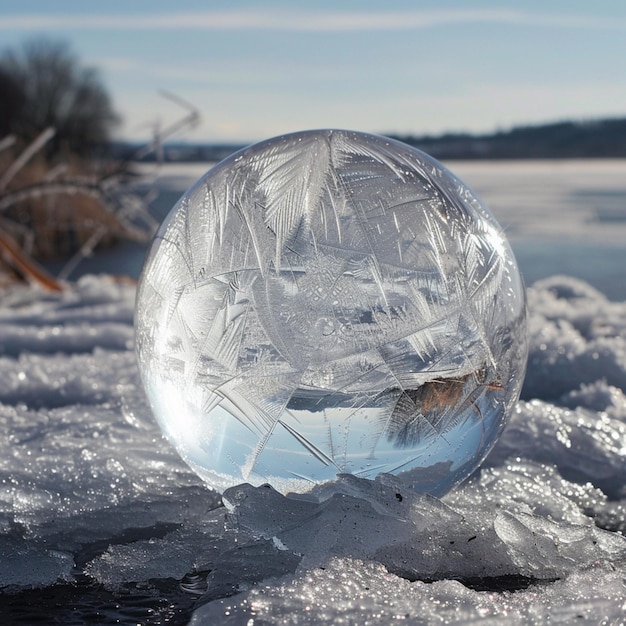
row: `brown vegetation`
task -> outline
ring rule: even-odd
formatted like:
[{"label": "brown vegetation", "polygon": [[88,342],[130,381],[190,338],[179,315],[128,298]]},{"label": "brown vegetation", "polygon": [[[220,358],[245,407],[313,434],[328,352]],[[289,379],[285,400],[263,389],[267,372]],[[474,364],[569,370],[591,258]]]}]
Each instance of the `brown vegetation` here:
[{"label": "brown vegetation", "polygon": [[[0,140],[0,287],[18,279],[50,289],[61,289],[63,280],[77,263],[95,249],[113,245],[121,238],[145,241],[151,237],[157,225],[148,211],[147,200],[133,192],[133,177],[130,171],[130,161],[122,163],[97,163],[69,156],[65,161],[46,155],[44,148],[55,135],[54,129],[47,129],[24,147],[12,135]],[[196,124],[199,118],[196,110],[177,98],[168,95],[186,108],[187,114],[165,130],[135,156],[159,150],[162,141],[173,133]],[[52,259],[69,259],[66,269],[56,279],[46,273],[36,262]]]},{"label": "brown vegetation", "polygon": [[[104,210],[100,201],[90,193],[89,187],[97,187],[97,177],[91,176],[78,164],[69,164],[58,170],[64,174],[55,176],[53,170],[42,156],[26,166],[10,181],[0,197],[5,203],[1,224],[14,238],[26,253],[39,260],[53,260],[67,258],[74,254],[93,236],[94,230],[102,228],[106,231],[99,241],[99,246],[110,246],[123,232],[123,228],[113,213]],[[0,155],[0,171],[6,171],[15,157],[10,154]]]},{"label": "brown vegetation", "polygon": [[[25,148],[18,148],[16,139],[9,136],[0,142],[0,249],[5,277],[16,277],[50,288],[59,288],[60,283],[49,276],[34,260],[68,258],[86,248],[92,249],[97,245],[111,245],[121,236],[147,240],[153,226],[150,218],[145,221],[149,227],[139,228],[131,223],[125,224],[119,207],[125,203],[119,198],[119,181],[107,175],[89,174],[83,171],[84,167],[71,162],[53,165],[41,150],[54,135],[54,130],[45,131]],[[117,177],[121,176],[121,172],[115,172]]]}]

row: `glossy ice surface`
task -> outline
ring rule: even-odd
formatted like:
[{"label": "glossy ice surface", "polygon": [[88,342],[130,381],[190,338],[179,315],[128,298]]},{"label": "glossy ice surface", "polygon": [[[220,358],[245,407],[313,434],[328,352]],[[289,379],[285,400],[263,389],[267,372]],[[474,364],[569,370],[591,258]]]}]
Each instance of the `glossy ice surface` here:
[{"label": "glossy ice surface", "polygon": [[298,133],[270,139],[243,150],[214,167],[185,194],[161,226],[146,261],[140,281],[136,312],[137,349],[144,386],[159,425],[187,463],[218,491],[242,482],[270,483],[281,492],[304,491],[343,472],[371,479],[380,473],[394,473],[417,490],[442,495],[476,468],[495,442],[520,391],[527,355],[524,289],[514,258],[499,226],[473,193],[441,164],[418,150],[382,137],[339,129]]}]

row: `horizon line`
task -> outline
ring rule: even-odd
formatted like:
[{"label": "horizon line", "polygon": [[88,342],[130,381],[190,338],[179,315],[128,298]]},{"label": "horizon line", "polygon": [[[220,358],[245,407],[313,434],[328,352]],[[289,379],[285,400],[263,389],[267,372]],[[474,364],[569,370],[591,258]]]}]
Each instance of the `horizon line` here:
[{"label": "horizon line", "polygon": [[[546,127],[562,124],[584,125],[604,122],[621,121],[626,122],[626,113],[622,115],[612,115],[559,118],[537,122],[521,122],[503,127],[496,126],[489,130],[458,130],[450,129],[443,131],[422,132],[410,131],[363,131],[385,137],[406,137],[414,139],[439,139],[451,135],[455,135],[471,137],[487,137],[496,135],[500,133],[507,133],[517,130]],[[229,146],[249,146],[261,140],[259,139],[248,139],[244,140],[230,139],[173,139],[164,143],[183,143],[191,145]],[[112,140],[112,143],[142,143],[152,140],[147,136],[142,138],[120,137]],[[296,131],[288,131],[280,134],[289,134]],[[356,130],[354,129],[341,129],[345,130]]]}]

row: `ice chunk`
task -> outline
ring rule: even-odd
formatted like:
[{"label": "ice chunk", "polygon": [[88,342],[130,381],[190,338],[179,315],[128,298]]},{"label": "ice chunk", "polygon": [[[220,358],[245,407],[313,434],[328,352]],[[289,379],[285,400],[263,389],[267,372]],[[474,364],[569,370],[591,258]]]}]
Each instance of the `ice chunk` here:
[{"label": "ice chunk", "polygon": [[[541,488],[541,467],[517,468],[482,482],[477,495],[472,498],[472,484],[464,489],[469,495],[451,495],[448,499],[452,506],[428,495],[416,494],[395,477],[385,476],[373,482],[347,475],[316,490],[307,499],[282,496],[268,485],[256,488],[246,485],[227,490],[224,496],[230,507],[231,526],[246,541],[277,539],[280,546],[303,557],[299,569],[321,566],[334,556],[376,560],[392,571],[410,579],[431,580],[450,578],[465,580],[512,576],[549,580],[566,575],[575,568],[601,558],[610,559],[626,556],[626,539],[597,529],[582,508],[604,500],[603,494],[592,488],[580,488],[571,497],[560,496],[570,509],[568,520],[554,521],[545,516],[551,509],[547,506],[529,506]],[[558,478],[549,467],[542,470],[556,486]],[[503,487],[515,481],[515,498]],[[544,498],[550,497],[544,486]],[[317,503],[311,499],[315,494],[319,499]]]}]

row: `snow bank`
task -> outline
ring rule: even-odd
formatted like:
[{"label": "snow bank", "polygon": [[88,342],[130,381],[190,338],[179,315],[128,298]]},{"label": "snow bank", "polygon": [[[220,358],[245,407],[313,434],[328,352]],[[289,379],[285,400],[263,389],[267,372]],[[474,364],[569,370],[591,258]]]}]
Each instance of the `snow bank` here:
[{"label": "snow bank", "polygon": [[69,623],[73,605],[89,606],[93,614],[113,616],[123,623],[194,623],[254,624],[403,623],[588,623],[621,619],[626,611],[626,432],[626,303],[611,302],[583,282],[561,276],[542,281],[529,288],[531,352],[522,401],[483,468],[457,490],[442,499],[414,494],[390,475],[369,482],[347,475],[304,496],[284,497],[269,487],[235,486],[220,497],[205,487],[163,440],[144,400],[132,349],[134,288],[107,277],[83,277],[74,290],[57,296],[18,288],[0,295],[0,587],[0,612],[15,617],[32,616],[34,603],[50,623]]}]

